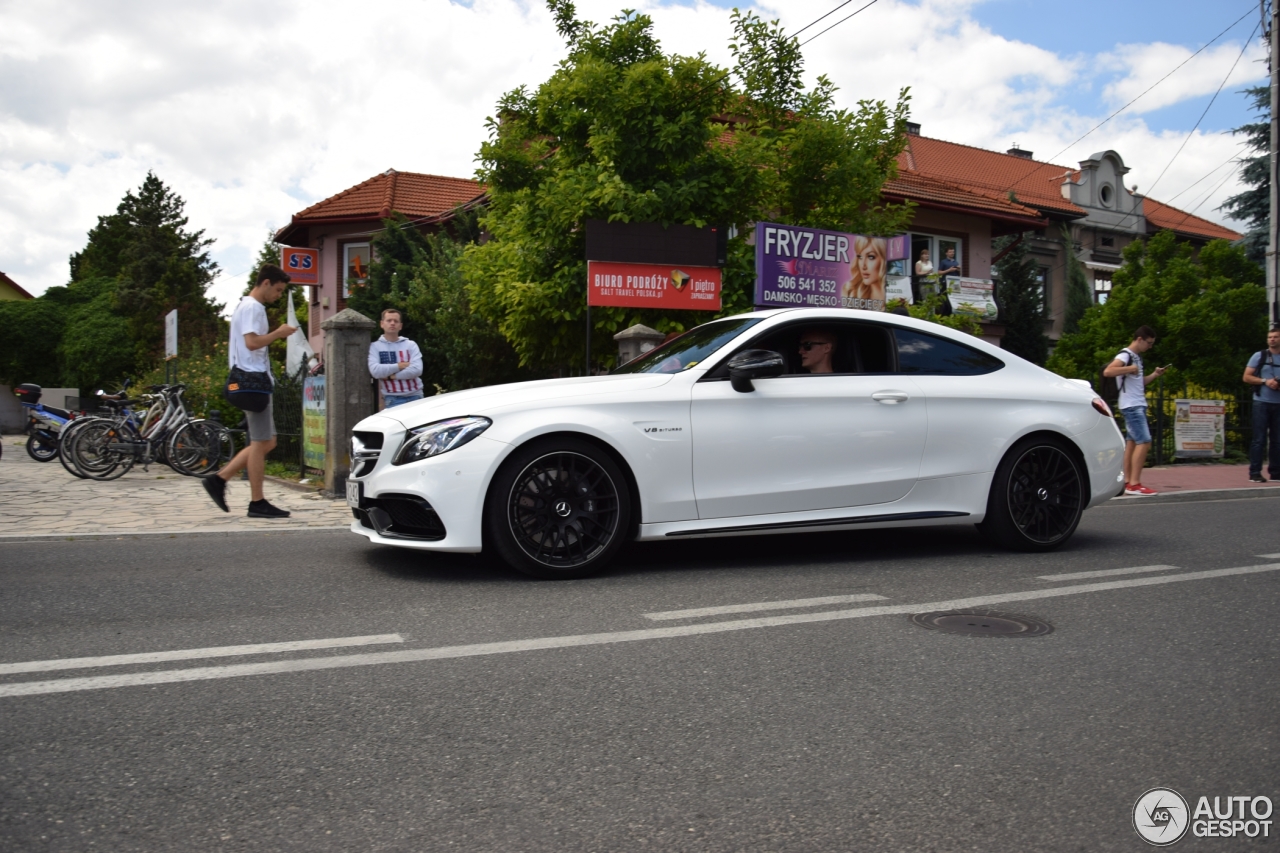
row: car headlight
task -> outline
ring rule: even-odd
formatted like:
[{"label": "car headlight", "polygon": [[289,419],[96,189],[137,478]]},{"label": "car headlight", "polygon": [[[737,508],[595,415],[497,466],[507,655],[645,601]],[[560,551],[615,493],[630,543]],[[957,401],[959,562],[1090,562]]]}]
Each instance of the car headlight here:
[{"label": "car headlight", "polygon": [[397,452],[393,460],[393,464],[400,465],[436,456],[466,444],[479,435],[491,425],[492,421],[486,417],[469,416],[440,421],[409,430],[408,438]]}]

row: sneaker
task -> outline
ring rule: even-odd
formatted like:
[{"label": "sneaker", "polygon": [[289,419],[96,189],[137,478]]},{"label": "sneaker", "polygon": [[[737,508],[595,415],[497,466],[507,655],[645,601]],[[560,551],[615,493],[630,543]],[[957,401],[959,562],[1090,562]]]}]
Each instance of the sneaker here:
[{"label": "sneaker", "polygon": [[1259,483],[1266,483],[1267,479],[1260,474],[1254,474],[1249,477],[1250,482]]},{"label": "sneaker", "polygon": [[1126,495],[1139,496],[1149,496],[1157,494],[1156,491],[1140,484],[1132,484],[1126,486],[1125,491]]},{"label": "sneaker", "polygon": [[253,518],[285,518],[290,517],[291,512],[276,507],[264,499],[259,501],[254,501],[249,504],[247,515]]},{"label": "sneaker", "polygon": [[215,474],[201,478],[205,490],[216,505],[224,512],[230,512],[225,499],[226,481]]}]

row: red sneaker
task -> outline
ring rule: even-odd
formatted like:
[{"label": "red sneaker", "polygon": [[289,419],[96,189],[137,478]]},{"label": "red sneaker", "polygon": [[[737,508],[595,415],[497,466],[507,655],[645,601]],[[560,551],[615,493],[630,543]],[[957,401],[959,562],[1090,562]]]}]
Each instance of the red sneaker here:
[{"label": "red sneaker", "polygon": [[1142,496],[1149,496],[1157,494],[1156,491],[1140,484],[1133,484],[1125,486],[1125,492],[1127,495]]}]

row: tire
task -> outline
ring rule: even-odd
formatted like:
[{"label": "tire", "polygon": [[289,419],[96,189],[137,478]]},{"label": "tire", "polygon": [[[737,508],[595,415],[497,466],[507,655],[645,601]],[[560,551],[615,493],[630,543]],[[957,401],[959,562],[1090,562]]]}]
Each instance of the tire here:
[{"label": "tire", "polygon": [[107,445],[132,440],[133,436],[112,421],[103,421],[86,428],[84,432],[76,436],[74,446],[74,462],[78,470],[91,480],[110,480],[118,478],[131,469],[135,460],[132,453],[112,449]]},{"label": "tire", "polygon": [[629,484],[621,469],[605,452],[587,441],[567,437],[531,443],[517,450],[499,470],[490,486],[485,513],[485,540],[508,565],[525,574],[543,579],[572,579],[586,577],[603,569],[622,547],[630,529],[631,503]]},{"label": "tire", "polygon": [[75,463],[75,452],[74,448],[77,435],[97,420],[83,417],[74,421],[62,430],[59,439],[59,454],[58,459],[62,466],[67,472],[80,479],[87,479],[87,476],[79,471]]},{"label": "tire", "polygon": [[39,462],[50,462],[57,458],[59,454],[58,437],[41,432],[33,432],[28,438],[26,444],[26,451],[31,458]]},{"label": "tire", "polygon": [[185,424],[173,434],[166,446],[166,459],[169,465],[180,474],[199,477],[219,469],[229,461],[234,452],[234,445],[230,431],[220,424],[204,420],[195,420]]},{"label": "tire", "polygon": [[1054,550],[1066,542],[1076,529],[1088,500],[1087,478],[1081,466],[1064,441],[1050,437],[1032,437],[1017,444],[1008,452],[998,467],[992,484],[985,520],[977,526],[983,534],[1011,550],[1041,552]]}]

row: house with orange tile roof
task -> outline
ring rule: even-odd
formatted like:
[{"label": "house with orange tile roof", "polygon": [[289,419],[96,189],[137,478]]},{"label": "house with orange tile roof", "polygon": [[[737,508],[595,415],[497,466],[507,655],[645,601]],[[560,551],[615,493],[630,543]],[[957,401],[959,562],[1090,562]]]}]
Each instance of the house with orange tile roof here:
[{"label": "house with orange tile roof", "polygon": [[[1105,301],[1112,288],[1111,276],[1121,265],[1124,246],[1166,228],[1197,248],[1214,239],[1237,240],[1241,234],[1143,195],[1123,181],[1129,169],[1117,152],[1109,150],[1093,154],[1073,168],[1039,161],[1016,145],[1004,153],[923,136],[919,124],[909,124],[907,145],[898,159],[899,176],[883,188],[886,199],[914,201],[918,208],[910,228],[913,261],[928,248],[935,268],[943,251],[953,248],[963,275],[989,279],[994,261],[990,240],[1004,234],[1028,234],[1028,249],[1039,271],[1046,303],[1046,331],[1052,340],[1061,337],[1065,306],[1066,252],[1071,251],[1086,268],[1097,302]],[[989,335],[1000,331],[989,326]]]},{"label": "house with orange tile roof", "polygon": [[318,351],[322,351],[323,339],[320,323],[345,308],[350,286],[361,284],[367,276],[371,259],[371,240],[383,227],[383,220],[397,212],[404,215],[419,229],[429,233],[439,229],[459,208],[469,209],[483,203],[486,197],[484,186],[470,179],[389,170],[308,207],[292,216],[291,222],[276,233],[275,242],[285,245],[320,249],[320,285],[311,287],[308,333],[312,346]]},{"label": "house with orange tile roof", "polygon": [[0,300],[26,300],[34,298],[34,297],[3,272],[0,272]]}]

